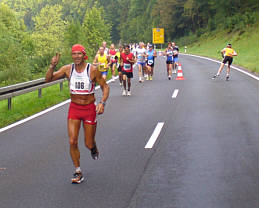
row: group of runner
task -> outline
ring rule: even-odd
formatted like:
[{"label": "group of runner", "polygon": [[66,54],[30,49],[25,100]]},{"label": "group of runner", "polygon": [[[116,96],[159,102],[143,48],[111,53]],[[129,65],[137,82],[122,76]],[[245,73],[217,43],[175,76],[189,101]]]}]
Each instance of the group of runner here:
[{"label": "group of runner", "polygon": [[144,78],[146,78],[146,80],[153,80],[154,67],[155,61],[156,56],[157,58],[157,53],[152,44],[148,44],[146,45],[142,42],[140,42],[139,45],[133,46],[132,51],[134,54],[136,58],[136,63],[138,68],[139,82],[142,83],[144,82]]},{"label": "group of runner", "polygon": [[[115,80],[116,67],[119,74],[120,85],[123,85],[123,95],[131,96],[131,78],[133,78],[133,65],[137,63],[139,75],[139,82],[142,83],[146,75],[146,80],[152,80],[154,68],[154,64],[157,54],[152,44],[146,46],[141,41],[137,47],[128,45],[120,46],[118,51],[112,43],[109,49],[106,46],[106,42],[103,42],[96,55],[92,65],[86,62],[87,58],[85,48],[79,44],[72,45],[71,54],[73,60],[72,64],[62,66],[59,70],[55,71],[55,69],[58,64],[60,57],[58,53],[53,57],[45,78],[46,82],[50,82],[65,77],[69,78],[69,85],[71,100],[69,108],[67,120],[70,149],[70,155],[75,168],[75,172],[71,180],[72,183],[81,183],[84,179],[80,166],[80,154],[78,146],[78,139],[81,122],[83,122],[85,146],[89,149],[94,160],[98,159],[99,153],[95,139],[95,136],[97,124],[96,115],[104,113],[104,108],[109,95],[109,87],[106,82],[109,67],[111,69],[112,81]],[[166,60],[168,80],[170,80],[174,71],[178,64],[178,57],[179,49],[174,42],[169,44],[163,54],[167,57]],[[212,78],[214,79],[219,76],[226,62],[228,62],[228,67],[226,79],[229,80],[230,66],[233,60],[233,56],[238,55],[232,48],[230,43],[221,52],[224,58],[217,74]],[[95,92],[95,86],[98,82],[103,93],[102,97],[98,104],[96,103]]]},{"label": "group of runner", "polygon": [[[111,81],[115,81],[116,69],[117,69],[119,77],[120,85],[124,85],[123,95],[131,95],[130,87],[131,83],[130,79],[133,78],[133,68],[137,65],[138,70],[139,82],[143,83],[145,79],[148,80],[153,80],[154,66],[156,56],[157,58],[157,53],[152,44],[140,42],[139,44],[133,44],[125,45],[124,47],[120,46],[118,50],[116,49],[114,44],[111,44],[109,50],[106,46],[106,42],[103,42],[94,60],[94,65],[99,65],[98,68],[102,75],[105,81],[110,67],[112,76]],[[171,80],[172,78],[172,74],[177,74],[177,67],[179,64],[178,53],[179,55],[179,47],[173,42],[169,42],[163,54],[166,58],[166,66],[168,79]],[[230,67],[233,60],[233,56],[236,56],[237,54],[232,48],[232,44],[228,44],[226,48],[221,51],[223,58],[222,63],[218,70],[217,74],[212,77],[212,79],[216,79],[220,74],[225,64],[228,63],[226,78],[227,82],[229,79],[230,71]],[[126,53],[130,53],[125,57],[129,59],[129,61],[122,59],[126,56],[120,56]],[[126,89],[126,78],[128,83],[128,89]],[[133,56],[129,54],[133,53]]]},{"label": "group of runner", "polygon": [[165,51],[164,52],[164,56],[166,56],[167,75],[169,80],[171,80],[172,76],[172,73],[177,74],[176,69],[179,63],[178,58],[179,51],[179,47],[177,46],[176,46],[175,42],[169,42],[167,47]]},{"label": "group of runner", "polygon": [[92,64],[95,65],[101,73],[103,78],[106,80],[108,72],[110,68],[112,76],[111,80],[112,82],[115,80],[116,70],[118,71],[120,85],[123,86],[123,90],[122,95],[125,96],[131,96],[131,80],[133,77],[133,69],[137,64],[138,68],[139,80],[140,83],[144,82],[144,77],[147,80],[153,80],[154,66],[156,56],[157,58],[157,53],[152,44],[147,43],[149,44],[145,45],[142,41],[138,44],[133,44],[135,45],[130,44],[122,46],[119,46],[119,49],[115,49],[115,45],[111,44],[109,50],[106,46],[106,42],[103,42],[96,55]]}]

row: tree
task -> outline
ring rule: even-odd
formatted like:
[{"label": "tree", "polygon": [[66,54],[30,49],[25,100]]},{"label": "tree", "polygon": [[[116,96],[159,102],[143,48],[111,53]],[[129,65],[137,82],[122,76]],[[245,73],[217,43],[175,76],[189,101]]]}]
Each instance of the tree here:
[{"label": "tree", "polygon": [[110,34],[111,30],[111,25],[107,22],[104,20],[103,16],[104,10],[101,8],[97,8],[96,4],[95,6],[94,6],[90,9],[87,10],[84,19],[82,27],[82,36],[81,40],[83,44],[86,48],[89,55],[93,57],[96,53],[98,49],[102,42],[103,41],[110,42],[111,40]]},{"label": "tree", "polygon": [[14,12],[8,7],[2,4],[0,7],[0,46],[1,44],[0,51],[0,85],[7,85],[19,81],[25,80],[30,77],[30,71],[28,59],[26,55],[29,54],[28,50],[32,50],[32,48],[28,48],[26,45],[28,44],[32,46],[30,41],[29,36],[26,32],[23,23],[17,19]]},{"label": "tree", "polygon": [[63,48],[64,36],[67,23],[62,18],[62,6],[58,5],[51,6],[47,5],[41,11],[37,16],[33,18],[35,25],[35,31],[32,35],[35,45],[36,50],[34,59],[39,61],[35,67],[38,68],[44,67],[48,64],[50,59],[56,51],[62,51]]}]

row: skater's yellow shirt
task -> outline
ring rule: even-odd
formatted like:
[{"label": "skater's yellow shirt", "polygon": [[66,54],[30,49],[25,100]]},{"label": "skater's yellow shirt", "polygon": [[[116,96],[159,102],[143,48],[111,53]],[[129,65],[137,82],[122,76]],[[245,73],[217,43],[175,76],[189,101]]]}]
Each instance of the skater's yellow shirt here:
[{"label": "skater's yellow shirt", "polygon": [[231,48],[225,48],[223,49],[225,56],[233,57],[234,52],[235,53],[233,49]]}]

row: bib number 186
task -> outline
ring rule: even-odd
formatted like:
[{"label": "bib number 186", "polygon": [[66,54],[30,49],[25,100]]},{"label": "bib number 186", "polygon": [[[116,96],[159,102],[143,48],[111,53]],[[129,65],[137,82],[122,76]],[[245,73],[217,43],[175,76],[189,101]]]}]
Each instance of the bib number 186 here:
[{"label": "bib number 186", "polygon": [[84,82],[75,82],[75,88],[78,89],[84,89]]}]

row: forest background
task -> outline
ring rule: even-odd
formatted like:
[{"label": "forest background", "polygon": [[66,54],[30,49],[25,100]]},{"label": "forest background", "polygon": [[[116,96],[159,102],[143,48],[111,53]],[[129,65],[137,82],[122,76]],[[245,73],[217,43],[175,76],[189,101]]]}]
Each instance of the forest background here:
[{"label": "forest background", "polygon": [[[138,41],[152,42],[152,28],[157,27],[161,27],[165,28],[165,41],[176,41],[180,46],[192,44],[215,35],[224,31],[223,36],[234,34],[237,40],[248,31],[253,31],[258,28],[259,4],[259,0],[154,0],[2,0],[0,3],[0,87],[21,82],[43,77],[50,62],[51,57],[58,51],[62,54],[60,65],[66,64],[71,62],[70,51],[71,46],[76,43],[84,44],[91,61],[102,41],[107,41],[107,44],[114,43],[118,44],[140,42]],[[256,47],[255,54],[258,52]]]}]

